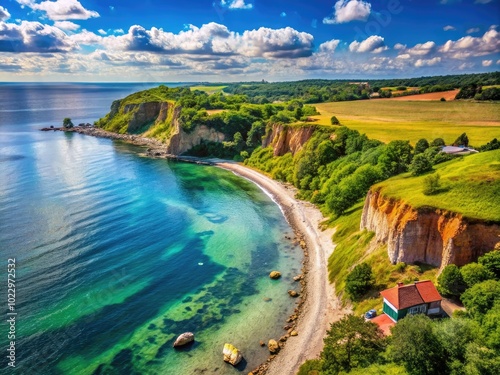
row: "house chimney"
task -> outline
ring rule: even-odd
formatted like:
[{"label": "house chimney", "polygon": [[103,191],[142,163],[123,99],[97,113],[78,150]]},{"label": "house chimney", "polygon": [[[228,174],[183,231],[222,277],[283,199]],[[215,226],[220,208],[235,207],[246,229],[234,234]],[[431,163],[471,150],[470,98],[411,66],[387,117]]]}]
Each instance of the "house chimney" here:
[{"label": "house chimney", "polygon": [[402,282],[398,282],[397,284],[399,289],[401,287],[404,285]]}]

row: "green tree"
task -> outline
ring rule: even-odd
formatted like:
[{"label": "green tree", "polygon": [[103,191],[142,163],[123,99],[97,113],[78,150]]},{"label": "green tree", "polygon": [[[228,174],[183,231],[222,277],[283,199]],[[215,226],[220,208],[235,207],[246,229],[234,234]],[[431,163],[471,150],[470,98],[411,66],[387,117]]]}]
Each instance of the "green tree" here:
[{"label": "green tree", "polygon": [[430,147],[429,142],[425,139],[423,138],[418,140],[415,146],[415,152],[414,150],[415,155],[418,154],[422,153],[427,149]]},{"label": "green tree", "polygon": [[332,126],[333,125],[339,125],[340,123],[336,116],[332,116],[330,120]]},{"label": "green tree", "polygon": [[464,281],[468,288],[472,287],[476,284],[489,279],[492,279],[496,276],[490,270],[483,265],[474,262],[466,265],[460,268],[461,273]]},{"label": "green tree", "polygon": [[461,300],[467,310],[467,313],[472,317],[480,321],[485,314],[493,307],[494,303],[500,299],[500,282],[495,280],[486,280],[473,286],[465,291],[461,296]]},{"label": "green tree", "polygon": [[445,267],[441,273],[438,278],[438,289],[441,294],[447,296],[452,296],[457,297],[461,295],[466,289],[466,285],[464,281],[461,273],[458,267],[454,264],[450,264]]},{"label": "green tree", "polygon": [[348,315],[343,317],[340,321],[333,323],[324,340],[324,348],[321,356],[323,373],[328,374],[336,374],[340,371],[349,371],[353,368],[358,367],[367,367],[378,359],[379,354],[384,350],[385,345],[385,341],[381,332],[376,325],[370,322],[365,322],[364,318],[352,315]]},{"label": "green tree", "polygon": [[388,349],[389,355],[396,363],[403,364],[405,368],[410,375],[439,375],[447,373],[446,361],[444,359],[444,351],[438,336],[434,333],[432,321],[426,316],[422,314],[410,315],[401,320],[392,330],[392,340]]},{"label": "green tree", "polygon": [[71,119],[69,118],[64,118],[63,121],[63,127],[66,128],[72,128],[74,126]]},{"label": "green tree", "polygon": [[444,146],[446,145],[443,139],[441,138],[437,138],[433,140],[430,145],[432,147],[439,147]]},{"label": "green tree", "polygon": [[482,327],[486,337],[486,343],[488,347],[500,352],[500,299],[497,299],[494,303],[492,308],[487,312],[483,318],[482,323]]},{"label": "green tree", "polygon": [[439,191],[440,187],[440,175],[437,173],[435,173],[425,177],[423,181],[423,194],[426,195],[430,195],[435,194]]},{"label": "green tree", "polygon": [[371,266],[364,262],[363,263],[356,265],[352,271],[348,275],[346,279],[346,290],[350,297],[354,300],[358,299],[360,297],[372,287],[374,283],[374,279]]},{"label": "green tree", "polygon": [[497,352],[493,350],[475,343],[472,343],[467,347],[466,358],[465,375],[498,375],[500,372],[500,357]]},{"label": "green tree", "polygon": [[466,134],[467,133],[462,133],[453,143],[454,146],[463,146],[468,147],[469,144],[469,140]]},{"label": "green tree", "polygon": [[413,176],[416,176],[421,175],[432,170],[432,163],[430,159],[425,154],[421,153],[416,155],[415,155],[409,167],[409,170]]},{"label": "green tree", "polygon": [[490,271],[494,274],[496,279],[500,280],[500,250],[495,250],[489,252],[482,256],[478,258],[478,263],[483,265]]},{"label": "green tree", "polygon": [[387,145],[379,158],[379,163],[387,174],[389,176],[396,175],[407,171],[412,159],[412,147],[408,141],[395,140],[397,141],[392,141]]}]

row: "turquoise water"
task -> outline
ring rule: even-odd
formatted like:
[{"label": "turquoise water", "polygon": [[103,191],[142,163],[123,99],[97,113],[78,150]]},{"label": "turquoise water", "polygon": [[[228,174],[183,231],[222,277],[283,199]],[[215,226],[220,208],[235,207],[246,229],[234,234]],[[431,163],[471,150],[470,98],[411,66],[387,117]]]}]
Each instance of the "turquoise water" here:
[{"label": "turquoise water", "polygon": [[[104,93],[95,87],[73,87],[71,93],[52,90],[50,86],[44,90],[23,88],[26,99],[15,109],[4,102],[16,96],[0,85],[0,99],[5,98],[0,110],[0,257],[7,273],[7,258],[16,257],[16,374],[245,374],[267,358],[267,349],[259,347],[259,341],[282,336],[284,322],[295,306],[286,291],[294,286],[292,277],[300,272],[301,251],[284,237],[294,236],[275,203],[252,183],[219,168],[138,157],[138,148],[127,144],[73,134],[37,132],[37,127],[58,123],[64,109],[78,111],[78,102],[82,103],[81,121],[90,121],[95,112],[105,113],[112,99],[133,87],[119,87]],[[242,350],[246,360],[235,369],[221,360],[224,342],[230,342]],[[176,336],[185,331],[195,331],[196,343],[185,350],[173,350],[172,344]],[[277,282],[267,276],[272,269],[280,269],[285,276]],[[2,349],[7,347],[7,325],[2,325],[1,339]],[[5,358],[2,363],[2,373],[11,373]],[[0,301],[8,301],[4,284]],[[84,114],[86,104],[91,115]]]}]

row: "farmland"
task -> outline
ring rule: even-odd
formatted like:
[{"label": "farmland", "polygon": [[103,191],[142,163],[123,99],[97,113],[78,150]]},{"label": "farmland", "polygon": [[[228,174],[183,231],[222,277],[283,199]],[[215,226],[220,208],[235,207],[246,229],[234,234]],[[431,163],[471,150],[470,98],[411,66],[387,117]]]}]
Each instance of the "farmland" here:
[{"label": "farmland", "polygon": [[408,140],[414,145],[419,138],[433,139],[442,137],[447,144],[452,143],[461,133],[466,132],[472,146],[478,146],[484,144],[495,138],[500,138],[500,103],[457,101],[443,102],[437,101],[394,101],[382,99],[344,102],[319,103],[315,105],[320,114],[312,117],[318,124],[329,125],[331,116],[336,116],[341,124],[384,142],[401,139]]}]

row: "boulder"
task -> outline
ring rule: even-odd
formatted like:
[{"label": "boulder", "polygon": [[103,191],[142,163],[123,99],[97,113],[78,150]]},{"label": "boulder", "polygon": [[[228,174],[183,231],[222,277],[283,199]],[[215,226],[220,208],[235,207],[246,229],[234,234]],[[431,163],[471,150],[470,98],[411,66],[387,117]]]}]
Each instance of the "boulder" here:
[{"label": "boulder", "polygon": [[297,336],[298,335],[297,331],[293,330],[290,334],[290,336]]},{"label": "boulder", "polygon": [[182,346],[194,341],[194,333],[190,332],[186,332],[177,337],[173,345],[175,347]]},{"label": "boulder", "polygon": [[243,357],[240,351],[235,347],[232,344],[226,343],[223,350],[224,361],[229,363],[235,366],[241,361]]},{"label": "boulder", "polygon": [[269,276],[272,279],[279,279],[281,277],[281,273],[278,271],[272,271]]},{"label": "boulder", "polygon": [[268,348],[270,352],[270,353],[274,354],[278,352],[279,350],[279,346],[277,341],[273,339],[270,339],[268,343]]},{"label": "boulder", "polygon": [[303,275],[301,273],[300,275],[294,276],[293,279],[295,281],[299,281],[303,279]]},{"label": "boulder", "polygon": [[298,297],[299,295],[299,293],[294,290],[289,290],[288,293],[291,297]]}]

